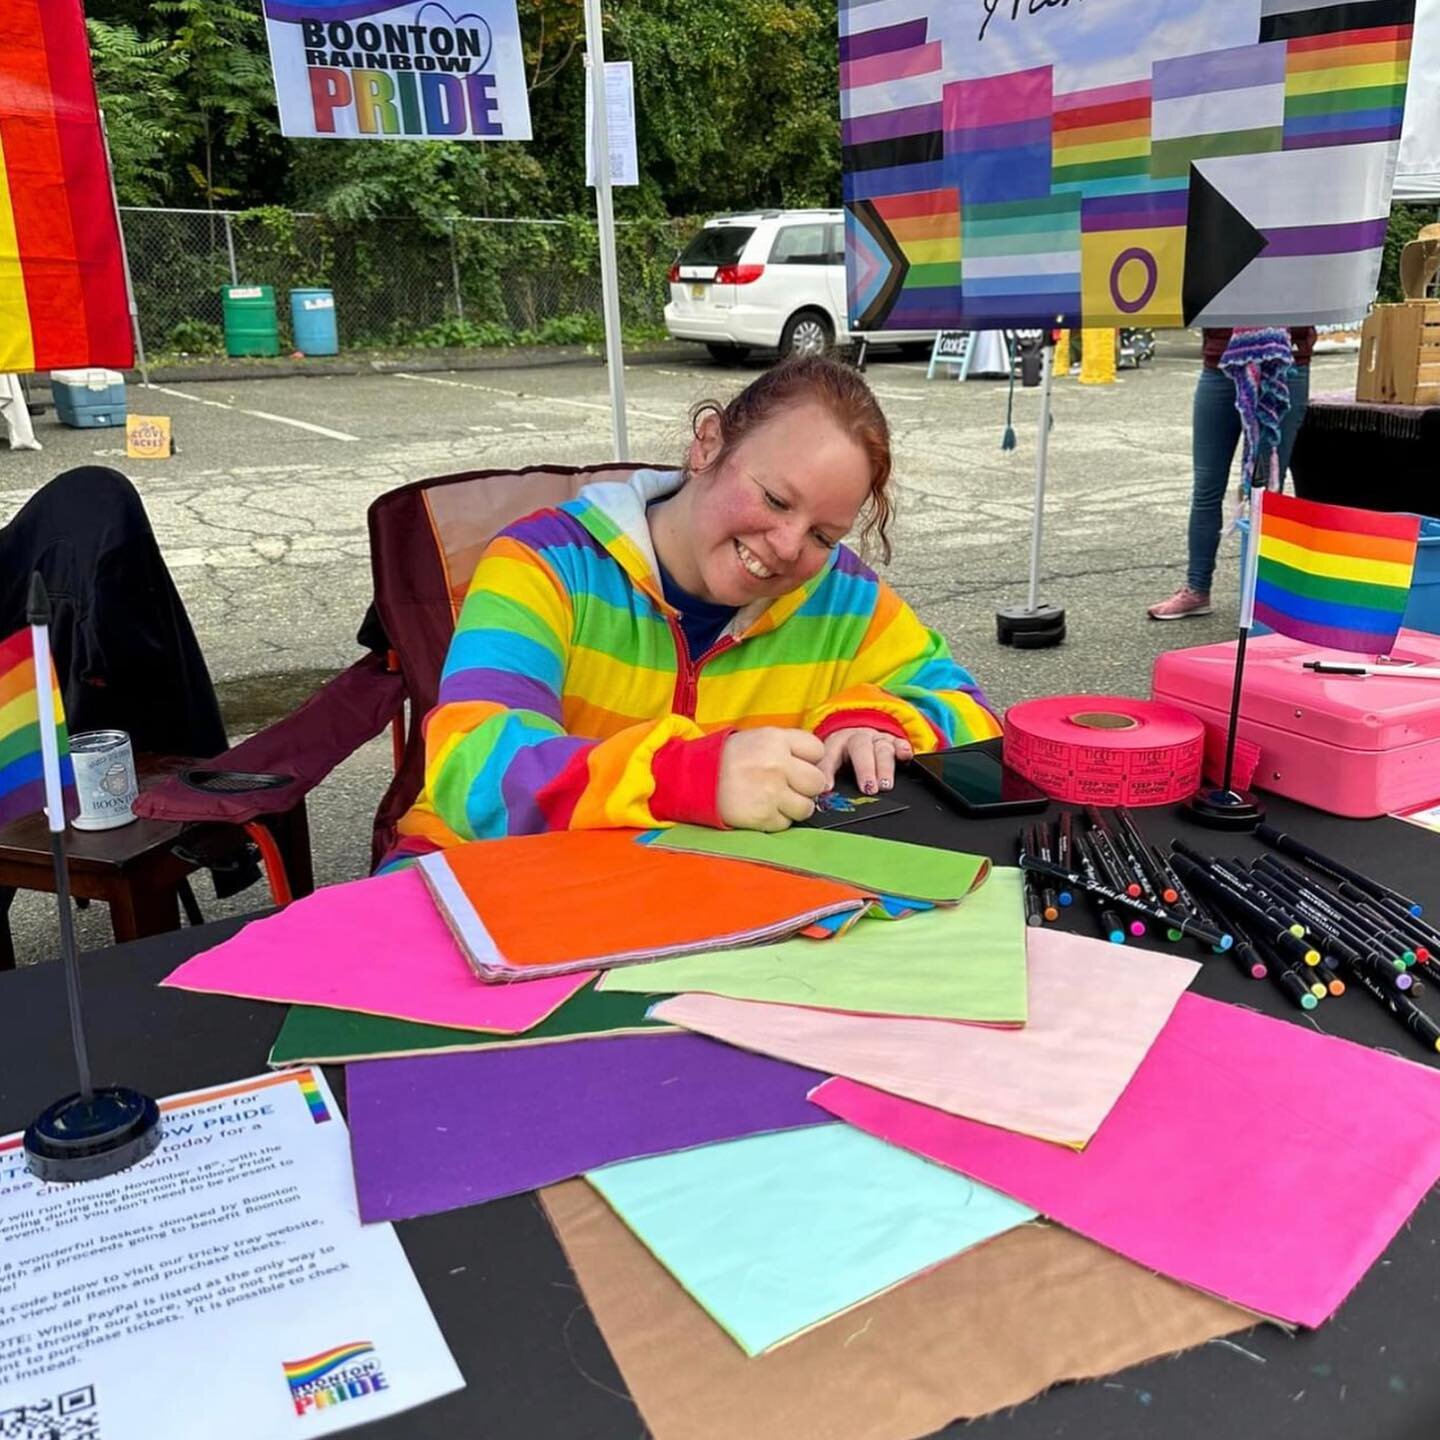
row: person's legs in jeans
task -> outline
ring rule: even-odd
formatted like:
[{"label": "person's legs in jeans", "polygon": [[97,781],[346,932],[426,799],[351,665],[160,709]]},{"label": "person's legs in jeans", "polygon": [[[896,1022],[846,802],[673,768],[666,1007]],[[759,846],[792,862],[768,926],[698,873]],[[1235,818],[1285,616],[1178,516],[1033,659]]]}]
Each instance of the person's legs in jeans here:
[{"label": "person's legs in jeans", "polygon": [[1217,369],[1204,369],[1195,392],[1192,429],[1193,483],[1188,535],[1188,562],[1186,584],[1194,593],[1209,597],[1221,533],[1223,504],[1235,452],[1241,436],[1241,425],[1235,402],[1235,387],[1228,375]]}]

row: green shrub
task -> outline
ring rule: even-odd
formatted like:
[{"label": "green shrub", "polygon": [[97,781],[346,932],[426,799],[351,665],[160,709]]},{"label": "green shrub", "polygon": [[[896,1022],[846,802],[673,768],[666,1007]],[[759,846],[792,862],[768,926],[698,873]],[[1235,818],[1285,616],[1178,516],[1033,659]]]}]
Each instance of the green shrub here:
[{"label": "green shrub", "polygon": [[225,347],[223,328],[211,322],[192,318],[183,320],[172,327],[168,339],[168,348],[173,351],[190,354],[209,354],[223,352]]},{"label": "green shrub", "polygon": [[408,343],[429,348],[482,348],[514,344],[516,336],[506,327],[492,322],[475,322],[465,318],[451,316],[415,332],[406,340],[398,340],[394,343]]}]

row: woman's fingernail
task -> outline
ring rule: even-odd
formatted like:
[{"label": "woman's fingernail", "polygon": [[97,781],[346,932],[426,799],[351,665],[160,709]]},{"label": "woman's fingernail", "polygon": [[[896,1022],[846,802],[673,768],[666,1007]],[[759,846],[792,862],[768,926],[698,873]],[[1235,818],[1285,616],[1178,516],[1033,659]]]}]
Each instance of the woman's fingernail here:
[{"label": "woman's fingernail", "polygon": [[867,782],[864,786],[864,792],[867,794],[874,794],[876,790],[876,786],[874,782]]},{"label": "woman's fingernail", "polygon": [[887,790],[892,787],[893,781],[888,779],[881,781],[881,788]]}]

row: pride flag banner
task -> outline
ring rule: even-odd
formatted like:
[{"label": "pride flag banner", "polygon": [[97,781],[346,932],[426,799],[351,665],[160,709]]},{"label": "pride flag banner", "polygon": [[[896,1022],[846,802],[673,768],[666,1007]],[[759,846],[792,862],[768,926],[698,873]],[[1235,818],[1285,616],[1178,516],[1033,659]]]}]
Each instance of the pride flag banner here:
[{"label": "pride flag banner", "polygon": [[[937,328],[1296,325],[1343,321],[1368,309],[1378,280],[1410,71],[1416,0],[1002,0],[839,0],[841,118],[849,316],[863,332]],[[945,220],[921,229],[915,216]]]},{"label": "pride flag banner", "polygon": [[133,358],[123,259],[89,58],[88,42],[80,0],[5,0],[0,12],[0,373],[94,366],[128,368]]},{"label": "pride flag banner", "polygon": [[1409,599],[1420,521],[1417,515],[1381,513],[1314,502],[1257,489],[1254,494],[1259,535],[1253,618],[1286,636],[1325,647],[1379,654],[1387,653],[1394,641]]},{"label": "pride flag banner", "polygon": [[[31,631],[27,628],[0,642],[0,827],[44,807],[44,788],[38,706],[38,696]],[[49,680],[57,723],[57,737],[67,812],[74,797],[74,774],[69,754],[62,699],[52,664]]]}]

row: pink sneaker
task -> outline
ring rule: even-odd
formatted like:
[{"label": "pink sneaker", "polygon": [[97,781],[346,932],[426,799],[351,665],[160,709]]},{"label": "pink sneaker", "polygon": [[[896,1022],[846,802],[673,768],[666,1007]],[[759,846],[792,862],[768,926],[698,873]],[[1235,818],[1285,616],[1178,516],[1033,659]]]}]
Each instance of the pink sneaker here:
[{"label": "pink sneaker", "polygon": [[1152,620],[1169,621],[1211,615],[1213,611],[1209,595],[1199,593],[1187,585],[1181,587],[1172,597],[1149,608],[1147,613]]}]

